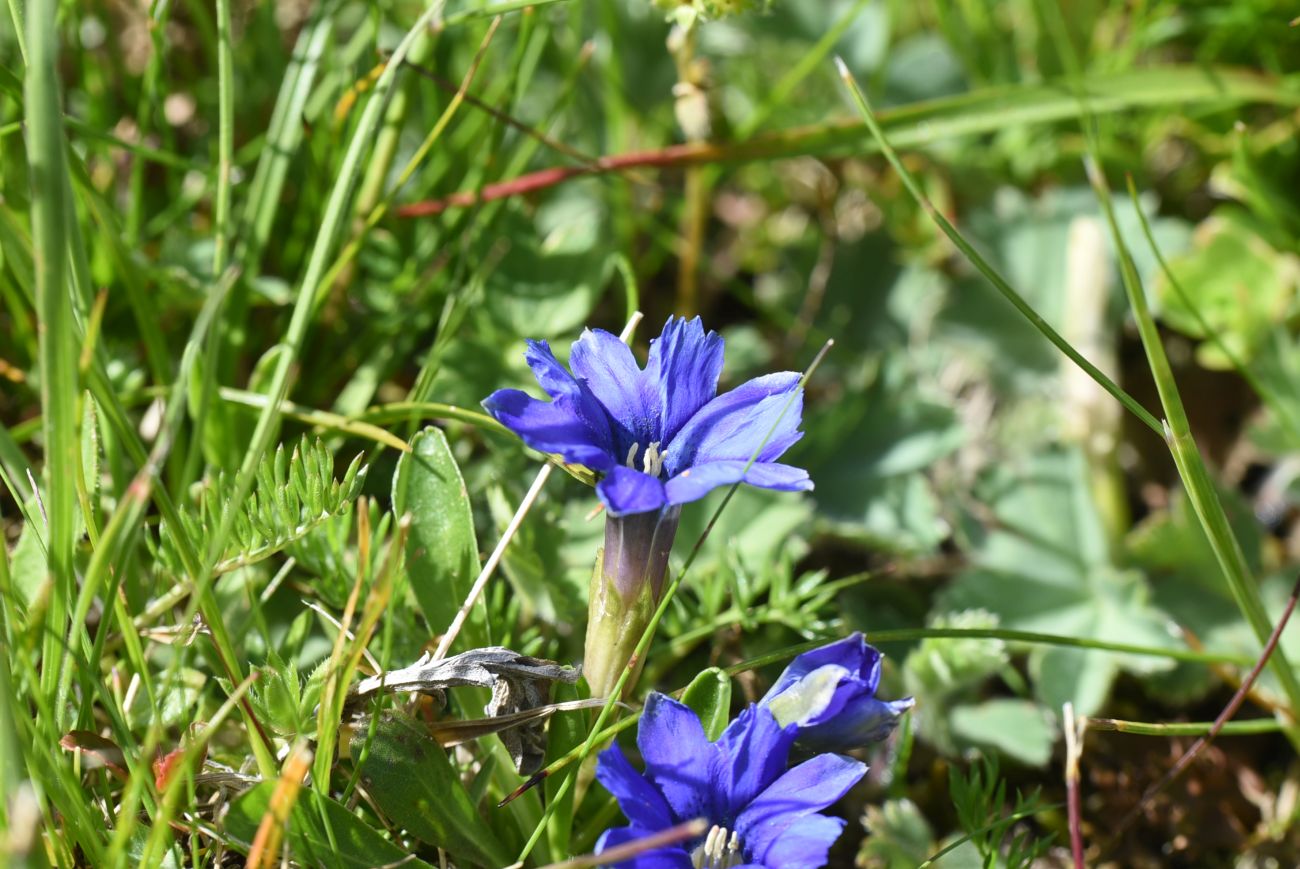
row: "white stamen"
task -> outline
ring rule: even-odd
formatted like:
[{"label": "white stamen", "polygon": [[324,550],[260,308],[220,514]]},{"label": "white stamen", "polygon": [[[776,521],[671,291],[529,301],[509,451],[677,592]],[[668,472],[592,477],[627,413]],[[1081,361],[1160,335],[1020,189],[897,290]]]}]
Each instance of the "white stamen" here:
[{"label": "white stamen", "polygon": [[639,443],[633,443],[630,448],[626,459],[625,464],[627,467],[635,469],[635,458],[639,448]]},{"label": "white stamen", "polygon": [[653,477],[658,477],[662,471],[663,465],[667,457],[667,452],[659,452],[659,442],[652,442],[647,447],[643,459],[643,469],[645,473]]},{"label": "white stamen", "polygon": [[732,869],[744,863],[738,832],[728,830],[724,827],[713,825],[703,841],[691,854],[692,866],[696,869]]}]

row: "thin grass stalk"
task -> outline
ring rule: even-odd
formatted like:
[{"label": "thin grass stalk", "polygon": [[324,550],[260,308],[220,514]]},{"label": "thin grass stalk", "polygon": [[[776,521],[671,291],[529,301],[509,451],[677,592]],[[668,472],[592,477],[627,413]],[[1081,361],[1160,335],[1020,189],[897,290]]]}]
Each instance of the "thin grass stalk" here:
[{"label": "thin grass stalk", "polygon": [[[214,228],[211,281],[214,285],[220,280],[230,260],[234,119],[234,90],[230,0],[216,0],[218,79],[218,158],[214,213]],[[219,341],[215,352],[210,353],[208,362],[203,366],[198,401],[194,403],[188,448],[183,452],[177,450],[173,457],[174,493],[179,498],[182,487],[198,476],[203,451],[205,428],[218,384],[221,354]]]},{"label": "thin grass stalk", "polygon": [[[236,245],[236,259],[246,272],[255,272],[268,239],[280,204],[285,178],[303,139],[302,117],[335,21],[332,11],[336,3],[318,3],[296,43],[268,125],[265,147],[260,156],[247,192],[247,199],[241,216]],[[231,309],[239,299],[232,296]]]},{"label": "thin grass stalk", "polygon": [[842,60],[837,57],[836,62],[841,77],[875,143],[899,176],[906,189],[952,243],[967,259],[1031,325],[1157,435],[1164,432],[1160,422],[1135,399],[1083,356],[1034,310],[1032,306],[1002,277],[929,200],[887,139],[865,95]]},{"label": "thin grass stalk", "polygon": [[[1215,729],[1216,721],[1162,723],[1090,717],[1087,722],[1089,730],[1106,731],[1165,738],[1189,736],[1205,736]],[[1217,730],[1217,735],[1255,735],[1280,732],[1284,726],[1274,718],[1262,718],[1240,721],[1228,721]]]},{"label": "thin grass stalk", "polygon": [[[22,708],[19,696],[15,691],[9,660],[10,652],[13,648],[9,608],[13,593],[9,569],[7,548],[0,545],[0,794],[10,795],[14,793],[19,781],[19,771],[23,769],[22,750],[24,742],[19,738],[14,708]],[[0,801],[0,831],[8,828],[8,808],[5,801]]]},{"label": "thin grass stalk", "polygon": [[[1120,259],[1121,273],[1131,307],[1165,414],[1164,435],[1193,509],[1208,539],[1238,607],[1263,646],[1267,644],[1273,629],[1253,576],[1193,437],[1181,397],[1137,271],[1116,220],[1109,190],[1098,166],[1091,159],[1087,162],[1088,174],[1104,211]],[[1281,684],[1289,705],[1288,712],[1293,724],[1288,730],[1289,739],[1300,748],[1300,727],[1294,726],[1295,716],[1300,710],[1300,684],[1283,650],[1277,648],[1268,663]]]},{"label": "thin grass stalk", "polygon": [[23,21],[22,8],[19,0],[8,0],[8,5],[15,38],[18,45],[21,58],[24,65],[28,64],[28,56],[26,38],[26,28]]}]

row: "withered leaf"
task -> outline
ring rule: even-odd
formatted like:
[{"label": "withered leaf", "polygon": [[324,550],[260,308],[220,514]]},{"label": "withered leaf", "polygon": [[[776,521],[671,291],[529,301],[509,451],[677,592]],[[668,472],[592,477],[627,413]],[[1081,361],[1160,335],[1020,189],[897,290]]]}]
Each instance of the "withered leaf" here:
[{"label": "withered leaf", "polygon": [[427,653],[410,666],[364,679],[350,693],[347,704],[352,709],[368,698],[380,693],[416,692],[433,695],[441,700],[445,689],[464,686],[486,687],[492,689],[492,698],[484,710],[490,718],[507,718],[507,728],[499,732],[520,773],[527,775],[539,768],[546,752],[543,724],[548,714],[521,715],[548,704],[551,682],[575,683],[580,675],[576,668],[520,654],[502,647],[486,647],[469,651],[438,661]]},{"label": "withered leaf", "polygon": [[89,770],[106,768],[125,780],[128,776],[127,765],[122,749],[111,740],[91,731],[83,730],[73,730],[64,734],[60,739],[60,746],[69,751],[80,751],[82,755],[82,769]]}]

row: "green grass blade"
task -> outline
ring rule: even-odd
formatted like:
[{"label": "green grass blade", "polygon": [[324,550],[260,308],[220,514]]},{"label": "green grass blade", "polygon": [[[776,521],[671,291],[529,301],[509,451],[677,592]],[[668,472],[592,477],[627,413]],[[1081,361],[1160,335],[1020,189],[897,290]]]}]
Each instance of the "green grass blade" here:
[{"label": "green grass blade", "polygon": [[333,30],[334,16],[327,14],[335,4],[321,3],[300,35],[273,110],[266,136],[266,143],[256,166],[240,223],[238,260],[247,271],[254,271],[269,238],[288,170],[299,150],[303,137],[302,115],[313,87],[324,51]]},{"label": "green grass blade", "polygon": [[[408,51],[442,9],[443,0],[436,0],[429,5],[394,51],[376,84],[351,140],[331,192],[282,344],[283,352],[278,354],[266,393],[272,399],[259,415],[249,447],[236,477],[232,501],[242,502],[251,488],[258,465],[278,430],[281,417],[281,403],[287,397],[290,373],[309,329],[314,296],[330,260],[330,256],[347,215],[364,158],[369,150],[397,74]],[[235,511],[228,511],[208,545],[204,564],[211,567],[224,549],[235,520]]]},{"label": "green grass blade", "polygon": [[[1214,721],[1193,722],[1158,723],[1105,718],[1088,718],[1088,730],[1109,731],[1138,735],[1168,738],[1187,736],[1201,736],[1209,734],[1215,726]],[[1240,735],[1252,735],[1277,732],[1283,729],[1282,723],[1272,717],[1225,722],[1218,731],[1219,736]]]},{"label": "green grass blade", "polygon": [[27,7],[30,60],[25,83],[29,162],[32,191],[32,215],[35,277],[40,333],[41,404],[44,418],[45,462],[45,502],[49,526],[47,536],[49,570],[53,583],[47,620],[42,689],[49,692],[55,683],[64,618],[75,588],[73,557],[76,531],[75,473],[78,466],[77,399],[79,392],[77,332],[68,281],[69,208],[70,196],[61,103],[61,90],[57,74],[58,40],[55,22],[57,7],[55,0],[36,0]]},{"label": "green grass blade", "polygon": [[216,193],[214,212],[214,235],[212,275],[217,278],[225,268],[228,258],[233,140],[234,108],[233,62],[231,40],[231,19],[230,0],[216,0],[218,44],[218,159]]},{"label": "green grass blade", "polygon": [[[1098,166],[1090,159],[1087,164],[1089,177],[1096,191],[1119,255],[1122,278],[1166,418],[1163,432],[1191,504],[1209,541],[1236,603],[1262,645],[1268,641],[1273,629],[1254,578],[1194,439],[1180,393],[1136,269],[1115,216],[1109,190]],[[1281,683],[1293,713],[1300,709],[1300,683],[1280,646],[1274,650],[1268,664]]]},{"label": "green grass blade", "polygon": [[[879,116],[879,123],[895,147],[919,147],[966,135],[987,133],[1017,125],[1043,124],[1080,118],[1081,110],[1073,86],[1053,81],[1044,83],[989,87],[958,95],[892,108]],[[1300,88],[1293,82],[1238,69],[1173,65],[1090,75],[1082,89],[1094,113],[1103,114],[1173,106],[1215,108],[1255,102],[1288,106],[1300,104]],[[839,153],[862,149],[861,125],[857,122],[837,121],[824,125],[795,129],[730,146],[722,159],[760,159],[806,154]]]},{"label": "green grass blade", "polygon": [[882,129],[863,92],[842,61],[837,58],[840,74],[873,138],[912,196],[956,247],[1021,315],[1025,317],[1041,334],[1147,426],[1158,434],[1163,432],[1161,424],[1134,398],[1083,356],[1034,310],[961,234],[929,200],[911,173],[904,165]]}]

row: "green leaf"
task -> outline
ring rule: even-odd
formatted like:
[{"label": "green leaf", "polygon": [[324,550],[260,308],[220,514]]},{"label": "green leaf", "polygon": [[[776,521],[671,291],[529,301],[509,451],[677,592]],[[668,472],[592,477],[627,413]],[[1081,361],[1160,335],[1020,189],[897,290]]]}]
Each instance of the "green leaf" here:
[{"label": "green leaf", "polygon": [[248,694],[259,719],[279,735],[290,737],[299,735],[302,731],[303,720],[314,721],[314,717],[302,715],[302,688],[296,663],[292,658],[286,664],[273,649],[268,654],[267,666],[262,668],[260,678]]},{"label": "green leaf", "polygon": [[1197,227],[1193,251],[1169,261],[1170,272],[1186,295],[1177,292],[1170,280],[1160,280],[1160,317],[1173,328],[1202,340],[1212,337],[1202,326],[1207,325],[1224,347],[1206,339],[1197,349],[1197,359],[1204,367],[1227,370],[1234,367],[1231,357],[1223,351],[1225,346],[1232,357],[1249,362],[1264,339],[1294,311],[1296,289],[1300,284],[1300,257],[1273,248],[1246,214],[1238,210],[1221,209]]},{"label": "green leaf", "polygon": [[[46,554],[41,537],[31,524],[24,523],[21,534],[12,554],[11,573],[14,589],[25,608],[31,606],[46,578],[48,568]],[[31,514],[39,518],[37,502],[33,498],[30,502]]]},{"label": "green leaf", "polygon": [[[461,473],[442,430],[429,426],[412,440],[410,453],[404,454],[398,462],[393,481],[393,502],[397,516],[411,514],[412,522],[406,546],[407,569],[416,599],[432,630],[441,631],[447,627],[466,598],[479,568],[479,557],[468,493]],[[472,617],[466,626],[466,637],[473,646],[483,635]]]},{"label": "green leaf", "polygon": [[711,667],[698,674],[686,688],[682,696],[682,701],[698,715],[708,738],[712,741],[716,741],[726,727],[730,717],[731,682],[729,676],[721,668]]},{"label": "green leaf", "polygon": [[[941,606],[950,610],[982,608],[997,614],[1003,627],[1154,646],[1171,646],[1168,616],[1152,603],[1146,578],[1138,571],[1121,569],[1113,563],[1103,526],[1090,489],[1086,463],[1077,449],[1048,451],[1031,457],[1017,473],[1003,469],[992,478],[991,506],[999,522],[973,553],[974,566],[961,575],[942,597]],[[1053,709],[1070,699],[1082,715],[1097,712],[1119,667],[1142,674],[1170,669],[1171,661],[1084,650],[1038,649],[1031,654],[1031,669],[1043,677],[1036,681],[1038,696]]]},{"label": "green leaf", "polygon": [[355,761],[363,746],[368,749],[360,764],[362,782],[377,805],[389,819],[423,841],[444,849],[464,861],[486,866],[505,866],[512,862],[501,841],[478,814],[444,750],[417,721],[399,713],[390,713],[380,721],[372,740],[366,742],[367,728],[357,728],[350,748]]},{"label": "green leaf", "polygon": [[[384,837],[341,804],[312,790],[302,789],[290,815],[287,839],[294,860],[305,865],[343,869],[369,869],[377,865],[397,865],[431,869],[430,864],[418,859]],[[276,782],[262,782],[236,799],[225,816],[224,824],[227,834],[246,850],[253,840],[263,817],[269,812],[270,800],[276,786]]]},{"label": "green leaf", "polygon": [[1045,712],[1031,701],[1001,698],[974,705],[958,706],[951,711],[951,726],[954,736],[966,742],[993,748],[1028,765],[1045,766],[1050,760],[1055,733]]},{"label": "green leaf", "polygon": [[[366,470],[361,464],[363,456],[359,453],[348,467],[341,482],[333,479],[333,456],[322,441],[309,442],[305,436],[288,456],[282,444],[257,467],[257,488],[236,512],[229,544],[214,569],[221,574],[261,561],[295,544],[332,517],[348,513],[360,492]],[[223,472],[198,491],[199,503],[179,514],[189,539],[208,539],[222,525],[234,497],[234,482]],[[155,555],[180,572],[175,532],[162,533],[161,546],[155,546]]]},{"label": "green leaf", "polygon": [[531,222],[513,211],[506,215],[499,231],[511,238],[511,245],[486,279],[485,308],[494,319],[518,336],[553,337],[571,332],[584,324],[603,290],[607,249],[602,245],[606,219],[601,200],[586,194],[580,187],[562,191],[539,210],[536,220]]},{"label": "green leaf", "polygon": [[923,472],[956,450],[965,438],[963,427],[950,407],[927,400],[903,365],[885,365],[874,383],[865,391],[849,394],[825,413],[810,436],[809,471],[817,486],[813,496],[822,516],[834,522],[837,532],[860,538],[893,551],[926,552],[936,548],[947,533],[932,486]]}]

